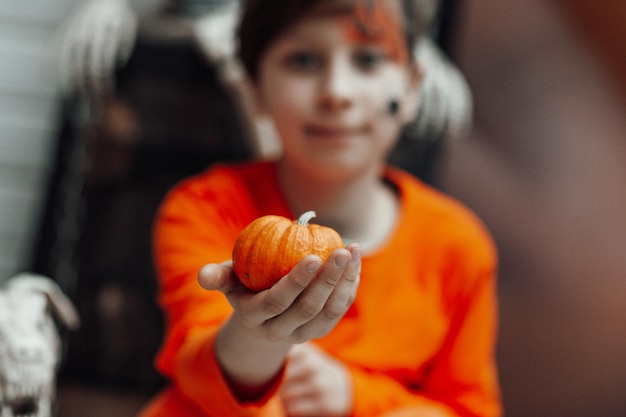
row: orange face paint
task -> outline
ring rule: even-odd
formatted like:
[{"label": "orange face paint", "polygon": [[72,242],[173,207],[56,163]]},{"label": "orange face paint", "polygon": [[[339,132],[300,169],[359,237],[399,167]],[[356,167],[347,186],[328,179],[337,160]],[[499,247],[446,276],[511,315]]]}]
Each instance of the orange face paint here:
[{"label": "orange face paint", "polygon": [[409,61],[409,54],[405,39],[401,29],[402,25],[400,21],[400,11],[396,9],[386,0],[372,0],[368,1],[358,1],[352,13],[344,19],[344,30],[346,37],[356,43],[373,42],[384,48],[390,55],[393,59],[402,64],[407,64]]}]

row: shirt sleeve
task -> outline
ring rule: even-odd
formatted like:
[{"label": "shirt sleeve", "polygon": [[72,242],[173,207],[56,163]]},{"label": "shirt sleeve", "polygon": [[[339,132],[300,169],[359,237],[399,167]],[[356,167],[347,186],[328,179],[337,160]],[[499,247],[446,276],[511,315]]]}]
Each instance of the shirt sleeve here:
[{"label": "shirt sleeve", "polygon": [[214,344],[219,328],[233,311],[222,292],[202,290],[197,280],[198,270],[208,262],[220,262],[231,259],[232,246],[237,235],[247,220],[246,214],[230,213],[224,201],[239,197],[219,192],[200,191],[184,184],[174,189],[163,202],[155,226],[155,256],[160,286],[159,300],[166,317],[165,340],[157,358],[157,368],[175,384],[182,395],[198,409],[209,415],[259,416],[264,415],[282,416],[276,394],[280,381],[279,377],[263,398],[251,403],[240,403],[230,389],[214,354]]},{"label": "shirt sleeve", "polygon": [[459,289],[451,299],[450,304],[454,306],[451,310],[450,330],[438,355],[432,366],[426,387],[431,396],[448,404],[459,416],[476,417],[498,417],[502,415],[502,409],[495,354],[498,321],[497,284],[497,252],[491,237],[481,223],[477,223],[478,229],[474,228],[468,239],[462,241],[462,249],[457,249],[450,257],[456,260],[452,275]]}]

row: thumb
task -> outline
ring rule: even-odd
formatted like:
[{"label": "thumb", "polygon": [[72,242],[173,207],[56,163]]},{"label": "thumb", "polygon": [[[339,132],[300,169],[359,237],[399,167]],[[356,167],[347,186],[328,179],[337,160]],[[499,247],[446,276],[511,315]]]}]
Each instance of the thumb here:
[{"label": "thumb", "polygon": [[198,281],[201,287],[207,290],[217,290],[224,293],[227,293],[241,287],[241,284],[234,274],[232,267],[232,261],[227,261],[220,263],[211,263],[206,265],[201,268],[198,274]]}]

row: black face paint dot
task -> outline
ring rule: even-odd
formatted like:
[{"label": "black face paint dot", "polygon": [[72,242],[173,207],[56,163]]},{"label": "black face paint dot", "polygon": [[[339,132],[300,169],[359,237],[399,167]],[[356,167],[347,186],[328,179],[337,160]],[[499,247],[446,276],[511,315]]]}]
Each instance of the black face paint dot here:
[{"label": "black face paint dot", "polygon": [[399,106],[400,106],[398,101],[394,99],[392,99],[389,103],[388,108],[389,114],[391,114],[393,116],[397,115],[399,111]]}]

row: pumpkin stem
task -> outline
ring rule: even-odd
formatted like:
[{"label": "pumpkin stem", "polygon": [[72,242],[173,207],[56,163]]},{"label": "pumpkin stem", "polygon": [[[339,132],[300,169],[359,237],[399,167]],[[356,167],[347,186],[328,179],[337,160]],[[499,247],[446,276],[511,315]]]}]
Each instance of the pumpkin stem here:
[{"label": "pumpkin stem", "polygon": [[300,216],[297,221],[297,224],[303,226],[307,225],[312,218],[316,217],[316,215],[315,211],[307,211]]}]

